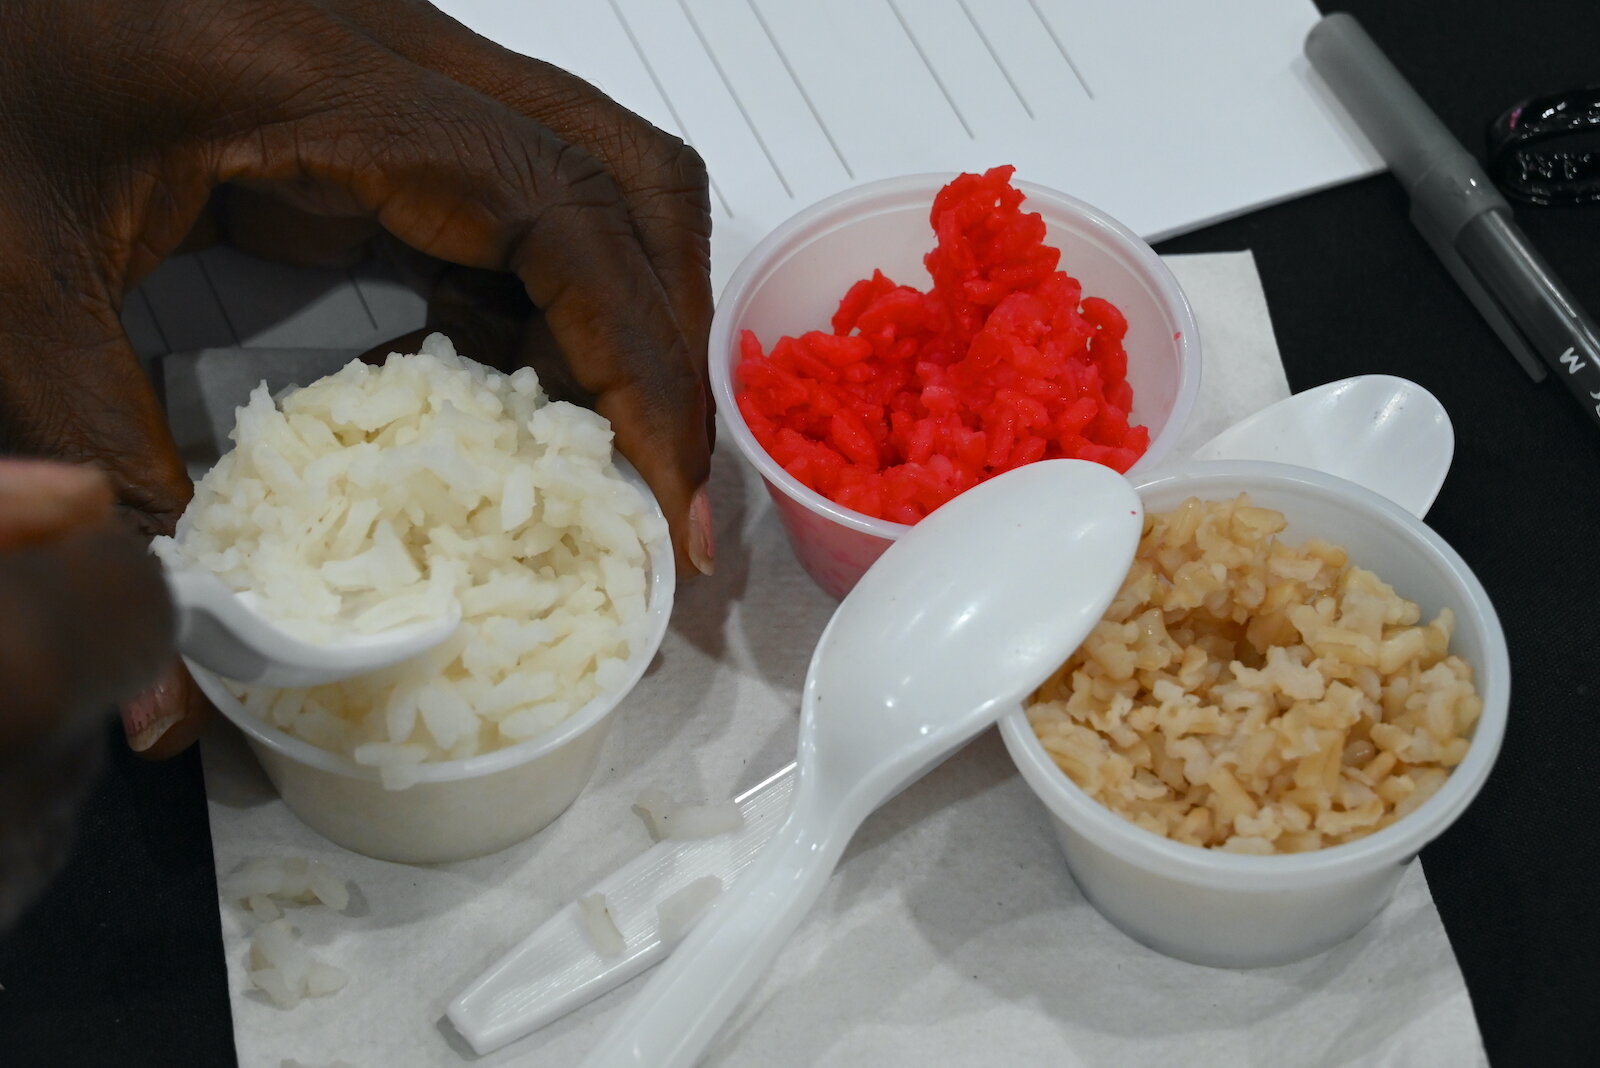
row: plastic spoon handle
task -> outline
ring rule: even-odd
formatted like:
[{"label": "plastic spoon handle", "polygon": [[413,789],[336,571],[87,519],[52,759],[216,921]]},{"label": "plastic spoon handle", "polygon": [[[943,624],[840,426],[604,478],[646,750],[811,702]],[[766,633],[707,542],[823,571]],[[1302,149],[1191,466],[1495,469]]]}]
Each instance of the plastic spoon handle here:
[{"label": "plastic spoon handle", "polygon": [[687,1068],[696,1062],[724,1023],[767,969],[826,886],[855,828],[837,826],[838,810],[805,801],[816,794],[797,781],[794,808],[765,851],[682,942],[634,1000],[624,1021],[583,1061],[583,1068]]},{"label": "plastic spoon handle", "polygon": [[590,892],[603,895],[624,941],[624,952],[613,957],[600,956],[586,932],[578,903],[568,903],[517,946],[466,986],[447,1008],[449,1020],[479,1054],[487,1054],[612,989],[665,958],[675,944],[660,939],[657,906],[671,894],[707,875],[718,877],[724,887],[733,887],[786,820],[796,768],[793,763],[734,799],[746,823],[739,830],[710,839],[661,841],[595,885]]}]

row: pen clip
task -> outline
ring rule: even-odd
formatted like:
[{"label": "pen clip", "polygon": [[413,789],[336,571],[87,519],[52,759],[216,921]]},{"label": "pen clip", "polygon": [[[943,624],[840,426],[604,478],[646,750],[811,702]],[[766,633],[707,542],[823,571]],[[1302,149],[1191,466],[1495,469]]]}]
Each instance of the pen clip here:
[{"label": "pen clip", "polygon": [[1452,216],[1450,225],[1443,224],[1426,210],[1423,198],[1413,197],[1409,217],[1459,286],[1522,368],[1535,383],[1543,382],[1547,375],[1547,369],[1534,348],[1494,295],[1488,290],[1456,248],[1455,240],[1460,231],[1460,219]]}]

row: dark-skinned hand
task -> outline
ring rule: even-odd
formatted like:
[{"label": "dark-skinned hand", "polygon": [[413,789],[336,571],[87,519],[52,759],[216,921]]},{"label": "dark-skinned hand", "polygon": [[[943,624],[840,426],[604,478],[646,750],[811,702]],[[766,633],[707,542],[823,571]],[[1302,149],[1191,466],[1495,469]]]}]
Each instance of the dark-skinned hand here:
[{"label": "dark-skinned hand", "polygon": [[[57,458],[97,467],[108,476],[121,512],[144,536],[170,532],[192,493],[159,405],[119,324],[123,296],[171,253],[218,239],[278,259],[312,266],[352,262],[376,240],[396,241],[447,269],[431,325],[450,333],[463,353],[490,363],[532,362],[557,389],[591,402],[613,425],[618,446],[647,480],[665,510],[683,573],[710,571],[713,555],[707,481],[711,442],[705,347],[711,312],[707,178],[698,155],[569,73],[500,48],[418,0],[0,0],[8,46],[0,67],[0,452]],[[151,756],[168,755],[193,740],[207,708],[191,681],[174,665],[159,684],[122,706],[130,744]]]},{"label": "dark-skinned hand", "polygon": [[55,462],[0,460],[0,680],[0,883],[0,933],[66,857],[76,808],[99,766],[107,708],[149,684],[172,658],[173,617],[159,568],[137,535],[114,516],[112,487],[100,471]]}]

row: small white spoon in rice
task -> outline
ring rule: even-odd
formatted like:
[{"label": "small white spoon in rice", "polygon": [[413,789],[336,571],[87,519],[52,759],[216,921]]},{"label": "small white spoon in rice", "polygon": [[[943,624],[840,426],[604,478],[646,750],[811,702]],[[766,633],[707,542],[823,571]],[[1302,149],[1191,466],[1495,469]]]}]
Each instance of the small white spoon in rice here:
[{"label": "small white spoon in rice", "polygon": [[177,647],[185,656],[221,676],[242,682],[277,688],[307,687],[359,676],[409,660],[441,644],[455,632],[461,620],[461,607],[455,603],[443,617],[412,622],[372,633],[347,633],[329,641],[313,643],[296,637],[261,616],[251,604],[251,594],[235,592],[212,573],[196,569],[167,569],[166,580],[178,614]]}]

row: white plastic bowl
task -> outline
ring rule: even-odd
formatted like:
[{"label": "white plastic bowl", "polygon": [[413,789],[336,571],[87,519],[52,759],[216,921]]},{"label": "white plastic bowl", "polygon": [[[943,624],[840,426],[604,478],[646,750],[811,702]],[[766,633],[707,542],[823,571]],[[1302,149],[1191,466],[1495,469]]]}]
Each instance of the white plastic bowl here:
[{"label": "white plastic bowl", "polygon": [[[379,859],[410,863],[448,862],[485,855],[509,847],[539,832],[567,809],[591,779],[615,709],[631,693],[659,649],[671,614],[675,584],[673,551],[662,521],[662,535],[648,543],[649,565],[646,636],[628,658],[626,675],[620,687],[598,696],[544,736],[462,760],[426,762],[417,767],[420,781],[404,790],[386,790],[375,768],[363,766],[264,723],[237,701],[216,676],[193,663],[187,664],[201,690],[244,735],[255,756],[289,808],[304,822],[338,845]],[[632,469],[619,461],[624,476],[640,488],[659,516],[659,505]]]},{"label": "white plastic bowl", "polygon": [[1315,535],[1345,548],[1355,563],[1378,574],[1431,619],[1441,607],[1451,607],[1458,623],[1450,649],[1472,665],[1483,709],[1467,755],[1438,793],[1402,820],[1358,841],[1309,853],[1274,856],[1239,855],[1182,844],[1144,830],[1096,802],[1055,766],[1020,708],[1001,720],[1001,737],[1026,781],[1050,812],[1069,869],[1085,896],[1101,913],[1133,938],[1167,955],[1215,967],[1251,967],[1287,963],[1325,950],[1361,930],[1388,902],[1407,864],[1458,818],[1483,785],[1499,752],[1508,714],[1510,671],[1505,638],[1488,596],[1463,560],[1419,519],[1371,491],[1319,472],[1285,465],[1239,461],[1191,464],[1152,474],[1136,483],[1148,514],[1171,509],[1190,496],[1220,501],[1248,491],[1253,503],[1280,510],[1290,522],[1282,537],[1295,542]]},{"label": "white plastic bowl", "polygon": [[[753,330],[768,349],[781,337],[825,328],[849,286],[879,268],[896,282],[925,289],[931,284],[922,259],[936,243],[929,221],[934,196],[954,175],[924,174],[881,180],[836,194],[795,215],[760,242],[735,271],[718,302],[710,334],[710,374],[716,403],[733,442],[762,475],[799,561],[826,591],[841,598],[906,526],[856,513],[833,502],[797,481],[766,453],[739,416],[733,380],[742,330]],[[1127,318],[1128,377],[1135,394],[1131,421],[1150,427],[1151,444],[1132,472],[1152,470],[1170,453],[1189,418],[1199,386],[1200,346],[1193,314],[1174,276],[1146,242],[1098,209],[1065,194],[1023,181],[1013,182],[1027,196],[1022,209],[1041,213],[1047,228],[1047,242],[1061,250],[1060,268],[1082,281],[1084,295],[1102,297],[1117,305]]]}]

